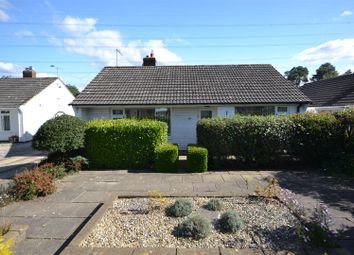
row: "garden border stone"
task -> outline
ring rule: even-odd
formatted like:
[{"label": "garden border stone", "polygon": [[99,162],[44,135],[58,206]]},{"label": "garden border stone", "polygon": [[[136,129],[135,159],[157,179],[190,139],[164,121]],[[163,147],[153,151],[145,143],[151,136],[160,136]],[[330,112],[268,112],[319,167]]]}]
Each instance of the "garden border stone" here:
[{"label": "garden border stone", "polygon": [[21,224],[11,224],[10,227],[9,231],[4,235],[4,241],[12,240],[14,243],[18,243],[22,241],[26,238],[26,234],[28,227],[28,225]]}]

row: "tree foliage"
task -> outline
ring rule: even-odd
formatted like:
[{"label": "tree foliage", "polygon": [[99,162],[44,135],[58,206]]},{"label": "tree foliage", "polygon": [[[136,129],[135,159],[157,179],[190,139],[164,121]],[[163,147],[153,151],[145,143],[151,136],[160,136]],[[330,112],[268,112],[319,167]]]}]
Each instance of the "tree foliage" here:
[{"label": "tree foliage", "polygon": [[292,81],[295,85],[299,87],[302,81],[303,82],[307,82],[308,80],[308,76],[309,72],[307,68],[302,66],[296,66],[298,67],[293,67],[290,71],[286,71],[285,74],[286,79]]},{"label": "tree foliage", "polygon": [[75,97],[80,94],[80,93],[77,87],[73,85],[68,84],[68,85],[65,86],[69,89],[69,90],[74,96]]},{"label": "tree foliage", "polygon": [[316,75],[315,73],[311,79],[313,81],[317,81],[326,79],[333,78],[338,76],[338,71],[336,71],[336,69],[332,64],[328,63],[323,63],[316,71]]}]

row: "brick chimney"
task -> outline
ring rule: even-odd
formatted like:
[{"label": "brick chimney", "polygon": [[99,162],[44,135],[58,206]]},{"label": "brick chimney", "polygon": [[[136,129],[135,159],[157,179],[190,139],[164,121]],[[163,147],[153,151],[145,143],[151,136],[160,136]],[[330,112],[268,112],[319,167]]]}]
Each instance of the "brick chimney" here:
[{"label": "brick chimney", "polygon": [[149,55],[148,55],[144,58],[143,59],[143,66],[156,66],[156,57],[155,59],[154,54],[152,50],[149,57]]},{"label": "brick chimney", "polygon": [[25,70],[23,72],[23,78],[36,78],[36,73],[34,69],[33,70],[32,66],[25,68]]}]

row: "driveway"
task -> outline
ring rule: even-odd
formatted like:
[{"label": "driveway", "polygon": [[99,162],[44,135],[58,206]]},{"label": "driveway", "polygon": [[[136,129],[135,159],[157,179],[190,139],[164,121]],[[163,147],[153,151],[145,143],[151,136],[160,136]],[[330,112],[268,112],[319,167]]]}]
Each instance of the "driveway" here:
[{"label": "driveway", "polygon": [[46,153],[41,152],[33,150],[31,146],[31,142],[21,143],[11,144],[13,143],[5,143],[1,142],[0,145],[0,191],[5,189],[8,185],[10,181],[16,173],[32,167],[41,161],[46,155]]},{"label": "driveway", "polygon": [[274,177],[278,178],[282,186],[289,188],[298,194],[300,199],[308,210],[312,210],[317,203],[324,202],[329,206],[334,220],[333,229],[339,230],[342,224],[346,227],[342,234],[341,244],[354,252],[354,214],[353,210],[354,204],[354,184],[352,180],[346,180],[312,174],[262,171],[258,172],[250,171],[215,172],[200,174],[167,174],[121,171],[85,171],[69,176],[57,182],[58,191],[47,197],[25,202],[14,203],[0,210],[0,221],[4,221],[28,225],[27,238],[15,247],[16,254],[59,254],[90,218],[99,207],[105,202],[116,196],[146,196],[148,191],[159,190],[166,195],[177,196],[242,196],[253,194],[257,184],[266,185],[266,179]]}]

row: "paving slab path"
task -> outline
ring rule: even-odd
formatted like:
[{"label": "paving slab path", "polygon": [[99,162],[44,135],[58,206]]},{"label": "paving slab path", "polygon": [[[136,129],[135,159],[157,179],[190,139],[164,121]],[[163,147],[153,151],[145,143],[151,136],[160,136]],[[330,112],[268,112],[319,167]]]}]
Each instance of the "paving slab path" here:
[{"label": "paving slab path", "polygon": [[348,228],[343,233],[342,244],[351,249],[354,242],[354,187],[352,180],[338,180],[334,178],[298,173],[266,171],[235,171],[215,172],[199,174],[167,174],[125,171],[83,171],[77,174],[71,175],[57,182],[57,192],[47,197],[25,202],[17,202],[0,209],[0,221],[29,225],[26,239],[15,246],[15,254],[59,254],[79,231],[102,204],[118,196],[146,196],[149,190],[159,190],[167,196],[246,196],[254,193],[256,187],[260,185],[264,186],[273,177],[277,177],[281,185],[294,191],[309,210],[313,210],[315,203],[324,202],[329,205],[334,218],[334,228],[339,228],[342,223]]},{"label": "paving slab path", "polygon": [[31,142],[22,143],[18,143],[14,144],[1,142],[0,145],[0,191],[6,190],[9,186],[13,177],[17,173],[30,168],[34,166],[40,162],[46,156],[45,152],[36,151],[31,148]]}]

